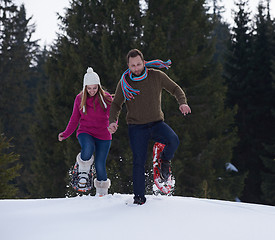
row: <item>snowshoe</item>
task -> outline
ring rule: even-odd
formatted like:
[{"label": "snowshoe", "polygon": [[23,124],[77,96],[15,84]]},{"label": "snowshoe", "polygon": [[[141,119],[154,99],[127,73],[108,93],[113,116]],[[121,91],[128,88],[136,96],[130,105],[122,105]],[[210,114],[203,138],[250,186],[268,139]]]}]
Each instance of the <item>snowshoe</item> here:
[{"label": "snowshoe", "polygon": [[80,172],[78,171],[79,167],[78,163],[75,163],[75,164],[72,171],[71,178],[71,184],[73,189],[79,192],[87,192],[91,190],[93,186],[93,175],[94,177],[93,171],[93,167],[91,166],[89,173],[84,172]]},{"label": "snowshoe", "polygon": [[153,166],[154,180],[153,191],[156,196],[159,192],[160,193],[168,195],[171,195],[174,189],[175,184],[175,180],[171,173],[171,170],[170,163],[166,166],[164,167],[168,167],[168,168],[165,174],[165,178],[161,173],[161,164],[163,164],[160,155],[163,150],[165,146],[166,145],[156,142],[153,147]]}]

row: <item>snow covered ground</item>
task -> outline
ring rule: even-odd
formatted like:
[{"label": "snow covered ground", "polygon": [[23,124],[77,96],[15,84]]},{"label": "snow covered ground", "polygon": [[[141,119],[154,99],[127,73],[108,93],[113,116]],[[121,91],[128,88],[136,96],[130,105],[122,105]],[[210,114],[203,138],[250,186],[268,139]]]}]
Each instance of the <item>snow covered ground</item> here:
[{"label": "snow covered ground", "polygon": [[71,240],[82,239],[113,240],[144,240],[151,239],[160,240],[164,239],[197,240],[275,240],[275,207],[269,206],[214,200],[191,198],[185,197],[147,196],[147,203],[141,206],[124,204],[132,199],[133,195],[118,194],[110,195],[101,198],[92,196],[58,199],[20,200],[0,200],[0,240]]}]

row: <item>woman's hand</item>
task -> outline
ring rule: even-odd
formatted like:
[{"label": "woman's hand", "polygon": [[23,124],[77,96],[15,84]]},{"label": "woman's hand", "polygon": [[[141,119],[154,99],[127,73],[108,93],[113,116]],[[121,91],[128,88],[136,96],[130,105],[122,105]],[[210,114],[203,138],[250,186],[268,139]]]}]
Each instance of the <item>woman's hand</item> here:
[{"label": "woman's hand", "polygon": [[60,141],[62,141],[66,138],[64,138],[62,133],[59,133],[58,136],[58,140]]}]

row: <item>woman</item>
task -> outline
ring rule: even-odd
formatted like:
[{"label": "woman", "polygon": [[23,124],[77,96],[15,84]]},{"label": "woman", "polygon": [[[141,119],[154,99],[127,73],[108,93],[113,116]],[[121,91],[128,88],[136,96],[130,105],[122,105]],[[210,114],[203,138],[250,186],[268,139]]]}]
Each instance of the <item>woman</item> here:
[{"label": "woman", "polygon": [[81,152],[77,155],[76,160],[77,171],[78,177],[77,176],[79,190],[85,191],[91,189],[91,183],[89,189],[89,175],[91,166],[95,161],[96,176],[98,177],[93,181],[96,188],[96,195],[101,196],[108,194],[108,189],[111,184],[110,180],[107,178],[106,167],[106,161],[109,151],[112,137],[107,128],[109,124],[109,114],[112,98],[110,94],[102,89],[99,76],[96,74],[90,66],[84,76],[83,85],[83,90],[76,96],[72,114],[66,129],[64,132],[59,133],[58,140],[62,141],[70,136],[76,129],[79,126],[76,134],[81,147]]}]

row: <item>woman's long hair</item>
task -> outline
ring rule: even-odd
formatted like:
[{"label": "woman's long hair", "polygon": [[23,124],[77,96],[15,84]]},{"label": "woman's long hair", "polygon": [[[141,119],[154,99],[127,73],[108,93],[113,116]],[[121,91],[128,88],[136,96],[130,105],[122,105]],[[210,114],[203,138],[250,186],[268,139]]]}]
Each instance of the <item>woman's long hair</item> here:
[{"label": "woman's long hair", "polygon": [[[106,94],[108,92],[102,89],[101,85],[98,85],[98,90],[94,97],[94,103],[93,101],[94,106],[94,110],[96,110],[95,107],[95,99],[98,99],[100,103],[101,108],[105,111],[106,111],[106,108],[105,108],[101,98],[99,95],[100,93],[103,98],[104,102],[108,105],[111,105],[112,101],[112,97],[110,95]],[[87,113],[86,103],[88,95],[87,88],[87,86],[85,86],[85,88],[84,92],[82,91],[81,90],[82,95],[80,107],[80,111],[81,109],[83,112],[83,107],[84,109],[84,114],[88,114]]]}]

